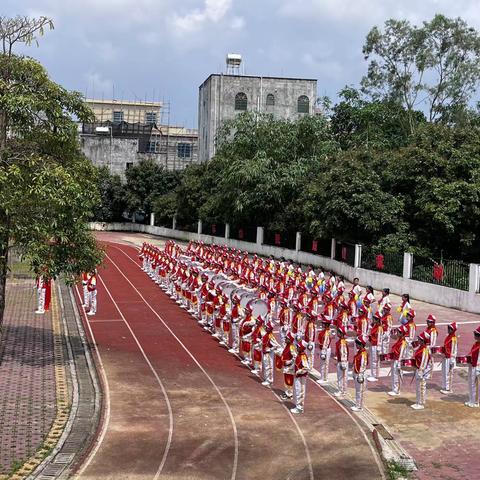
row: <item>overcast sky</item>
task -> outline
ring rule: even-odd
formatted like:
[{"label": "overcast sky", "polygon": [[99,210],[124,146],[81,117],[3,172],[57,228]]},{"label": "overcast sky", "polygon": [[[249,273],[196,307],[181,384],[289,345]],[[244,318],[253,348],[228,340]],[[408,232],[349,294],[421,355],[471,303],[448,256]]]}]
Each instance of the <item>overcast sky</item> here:
[{"label": "overcast sky", "polygon": [[53,79],[68,88],[78,90],[90,97],[103,98],[132,99],[164,100],[170,102],[170,122],[196,128],[198,87],[209,74],[224,72],[225,55],[230,52],[243,54],[246,74],[318,78],[318,94],[333,97],[346,84],[357,84],[365,72],[366,64],[361,53],[364,38],[371,27],[382,24],[388,18],[406,18],[415,23],[431,19],[435,13],[464,18],[470,25],[480,29],[480,0],[2,0],[2,15],[11,16],[18,14],[35,16],[46,15],[54,20],[55,30],[41,40],[40,48],[30,47],[27,53],[43,62]]}]

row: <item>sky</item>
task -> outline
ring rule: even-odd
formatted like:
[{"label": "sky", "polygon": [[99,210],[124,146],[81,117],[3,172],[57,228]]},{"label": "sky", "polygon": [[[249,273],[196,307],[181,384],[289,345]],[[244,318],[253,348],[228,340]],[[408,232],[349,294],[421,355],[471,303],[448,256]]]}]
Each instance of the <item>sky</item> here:
[{"label": "sky", "polygon": [[7,17],[16,15],[47,16],[53,19],[56,28],[41,39],[39,47],[29,47],[25,52],[43,63],[53,80],[72,90],[78,90],[88,97],[123,100],[150,100],[170,102],[170,123],[196,129],[198,86],[212,73],[225,72],[226,53],[240,53],[244,60],[244,74],[312,78],[318,79],[318,95],[334,98],[344,85],[357,85],[366,71],[367,64],[362,55],[362,47],[366,35],[373,26],[381,26],[388,18],[407,19],[416,24],[429,20],[438,12],[454,18],[460,16],[480,31],[480,0],[2,0],[0,14]]}]

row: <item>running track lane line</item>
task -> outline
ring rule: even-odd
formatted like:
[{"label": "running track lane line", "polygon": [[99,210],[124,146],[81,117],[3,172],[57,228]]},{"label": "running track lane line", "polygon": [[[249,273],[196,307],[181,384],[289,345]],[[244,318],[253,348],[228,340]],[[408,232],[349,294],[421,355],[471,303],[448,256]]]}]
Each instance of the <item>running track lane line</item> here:
[{"label": "running track lane line", "polygon": [[[295,426],[304,446],[306,456],[308,465],[309,473],[310,480],[314,480],[313,464],[312,463],[309,447],[304,434],[298,423],[293,415],[290,410],[276,393],[271,389],[271,393],[277,398],[287,412],[292,422]],[[112,247],[117,249],[123,254],[141,270],[142,270],[140,266],[131,256],[115,245],[111,245]],[[123,274],[110,257],[108,257],[119,271]],[[235,354],[236,357],[241,360],[239,355]],[[149,307],[153,310],[149,304]]]},{"label": "running track lane line", "polygon": [[103,278],[99,275],[99,279],[108,295],[115,306],[123,321],[126,325],[146,362],[151,370],[159,385],[165,398],[169,416],[169,430],[167,442],[160,464],[154,477],[154,480],[158,480],[159,477],[162,471],[168,455],[171,446],[174,426],[173,421],[173,415],[171,405],[165,388],[157,372],[153,366],[129,324],[125,318],[117,303],[113,298],[110,291],[103,280]]},{"label": "running track lane line", "polygon": [[74,478],[80,477],[89,465],[103,442],[110,420],[110,389],[103,362],[100,352],[99,352],[96,340],[87,317],[85,307],[83,307],[83,300],[81,296],[77,284],[75,288],[82,310],[85,321],[86,324],[90,333],[90,337],[93,342],[94,347],[98,360],[100,366],[103,383],[105,387],[105,400],[106,404],[105,413],[105,419],[102,423],[101,431],[99,436],[95,441],[95,445],[89,453],[87,458],[79,470],[74,476]]},{"label": "running track lane line", "polygon": [[[216,384],[199,362],[191,353],[188,349],[176,335],[166,322],[163,319],[147,301],[140,292],[124,274],[108,254],[106,256],[119,272],[127,281],[137,293],[143,301],[182,347],[205,375],[219,395],[227,410],[231,421],[234,438],[234,457],[231,480],[235,480],[237,471],[238,459],[238,451],[239,447],[237,427],[231,410],[225,398]],[[126,256],[131,260],[130,257]],[[119,250],[123,253],[121,249]]]}]

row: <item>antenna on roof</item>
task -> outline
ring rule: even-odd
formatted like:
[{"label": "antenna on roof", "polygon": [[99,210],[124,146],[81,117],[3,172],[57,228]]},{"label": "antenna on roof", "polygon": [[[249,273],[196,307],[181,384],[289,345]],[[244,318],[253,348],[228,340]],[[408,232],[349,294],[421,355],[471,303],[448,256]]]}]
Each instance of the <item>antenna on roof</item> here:
[{"label": "antenna on roof", "polygon": [[226,59],[226,74],[229,75],[239,75],[240,73],[240,68],[242,61],[242,56],[239,54],[228,53]]}]

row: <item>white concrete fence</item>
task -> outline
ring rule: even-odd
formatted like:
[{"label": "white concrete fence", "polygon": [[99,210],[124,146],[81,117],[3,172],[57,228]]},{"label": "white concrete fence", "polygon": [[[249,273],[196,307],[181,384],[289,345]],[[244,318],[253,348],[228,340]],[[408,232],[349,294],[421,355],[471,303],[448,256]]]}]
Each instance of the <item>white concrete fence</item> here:
[{"label": "white concrete fence", "polygon": [[106,223],[96,222],[90,224],[92,230],[139,232],[174,239],[186,241],[195,240],[213,244],[220,244],[264,256],[282,257],[306,265],[310,264],[316,267],[320,266],[327,270],[332,270],[351,281],[358,276],[362,285],[371,285],[376,291],[388,287],[393,294],[409,293],[412,298],[434,304],[480,314],[480,264],[470,264],[469,279],[469,290],[465,291],[412,279],[413,257],[411,253],[404,253],[403,276],[399,276],[361,268],[362,245],[355,245],[355,255],[353,266],[334,259],[336,241],[332,239],[331,255],[328,257],[306,252],[300,250],[301,240],[301,232],[297,233],[295,250],[264,244],[264,227],[257,227],[256,243],[230,239],[230,228],[227,223],[225,230],[225,237],[202,234],[202,221],[198,222],[197,233],[177,230],[175,219],[171,228],[154,226],[154,218],[152,213],[150,225],[146,225],[135,223]]}]

